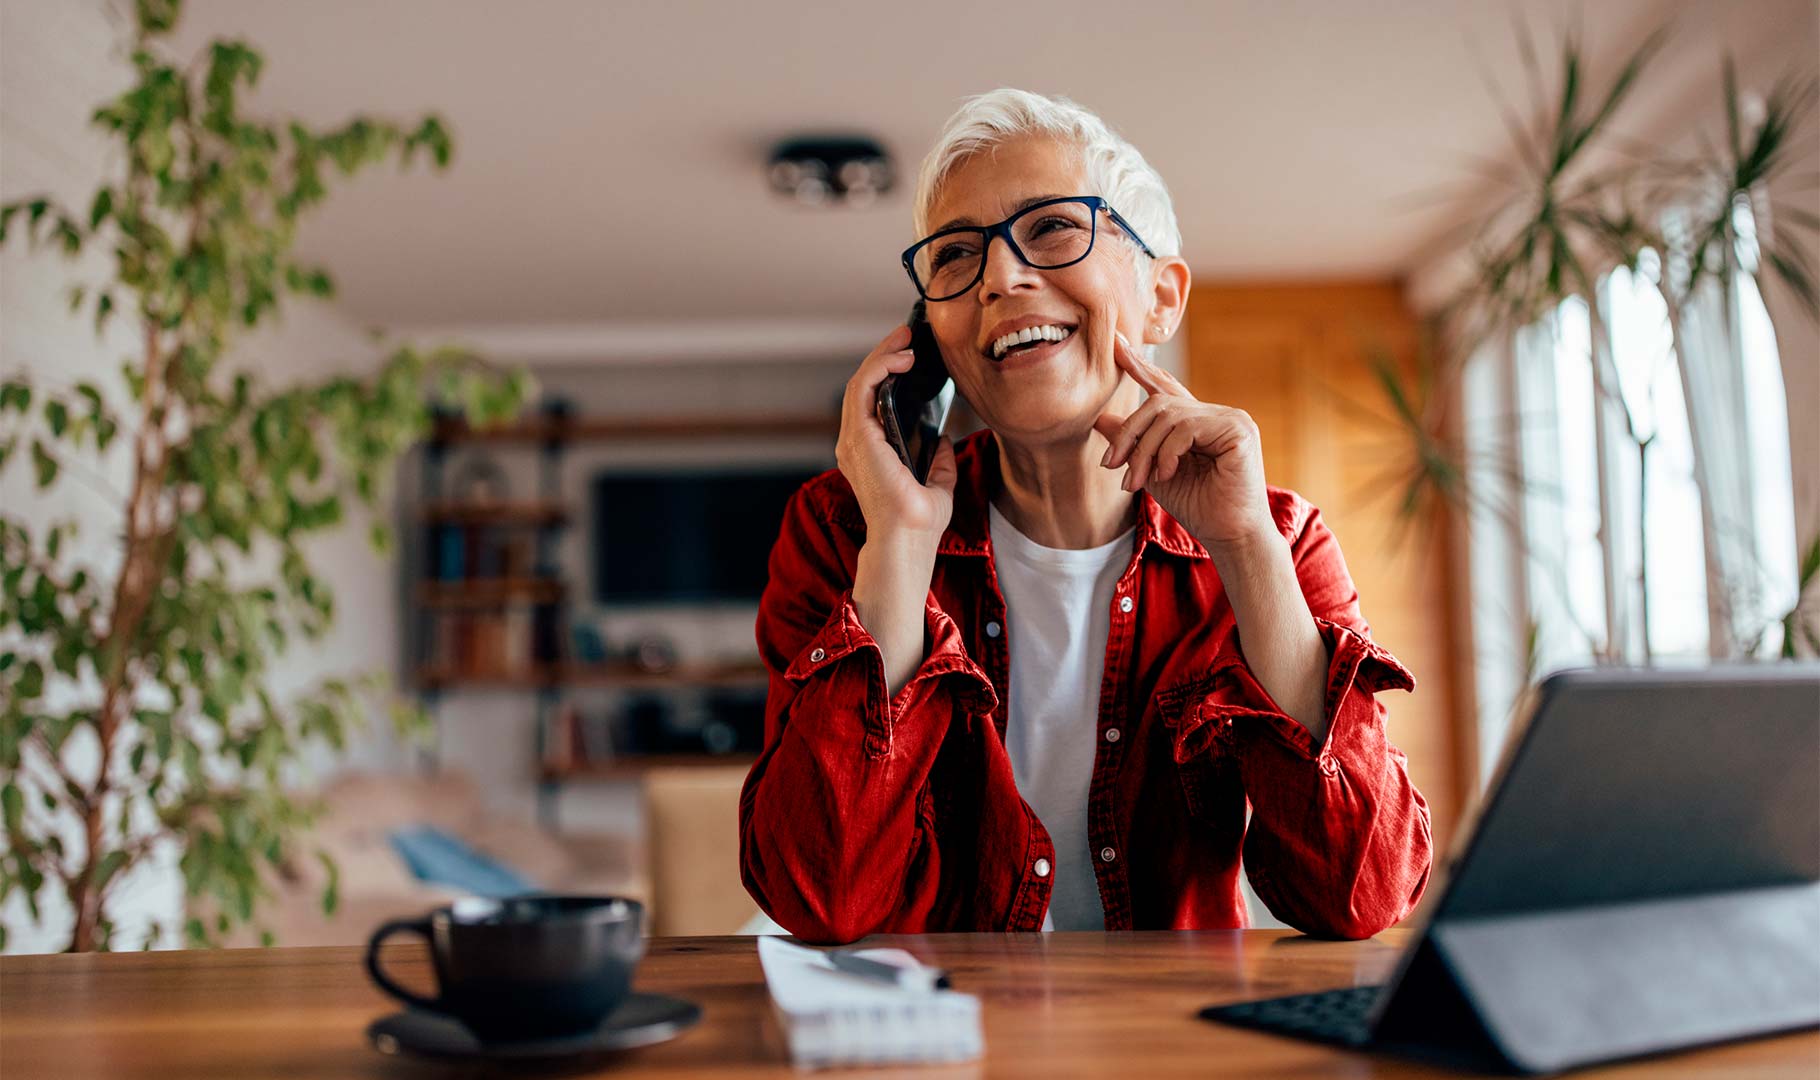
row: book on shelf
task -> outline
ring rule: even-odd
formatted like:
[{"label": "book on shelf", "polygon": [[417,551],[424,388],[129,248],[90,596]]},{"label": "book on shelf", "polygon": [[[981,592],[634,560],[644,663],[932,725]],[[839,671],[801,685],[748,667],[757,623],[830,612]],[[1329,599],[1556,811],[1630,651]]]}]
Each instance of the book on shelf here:
[{"label": "book on shelf", "polygon": [[565,702],[558,707],[548,712],[545,721],[546,727],[543,734],[543,755],[545,767],[551,771],[562,772],[570,770],[575,763],[574,733],[578,722],[577,710],[573,703]]},{"label": "book on shelf", "polygon": [[436,578],[446,581],[459,580],[466,577],[465,551],[466,545],[462,529],[452,526],[437,526],[434,530],[436,542],[434,546],[436,561]]},{"label": "book on shelf", "polygon": [[504,661],[507,670],[516,671],[529,670],[537,659],[533,644],[533,610],[530,604],[520,601],[510,603],[503,615]]},{"label": "book on shelf", "polygon": [[580,729],[580,741],[583,760],[590,763],[602,763],[612,760],[615,753],[611,719],[602,713],[581,718]]},{"label": "book on shelf", "polygon": [[549,712],[548,726],[544,735],[544,765],[548,771],[560,773],[575,771],[589,766],[609,763],[616,757],[611,718],[603,713],[585,713],[572,702],[565,702]]},{"label": "book on shelf", "polygon": [[538,609],[552,606],[518,602],[507,605],[503,610],[457,608],[437,611],[429,623],[429,639],[423,652],[425,666],[443,677],[456,678],[469,677],[532,676],[556,660],[538,655],[536,632]]}]

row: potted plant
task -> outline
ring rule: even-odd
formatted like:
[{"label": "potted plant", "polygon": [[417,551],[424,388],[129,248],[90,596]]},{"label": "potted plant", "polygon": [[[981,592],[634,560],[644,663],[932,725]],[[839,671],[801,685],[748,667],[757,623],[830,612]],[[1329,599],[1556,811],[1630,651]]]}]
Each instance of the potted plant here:
[{"label": "potted plant", "polygon": [[[112,319],[132,319],[140,347],[123,367],[121,387],[0,373],[0,468],[29,470],[41,492],[64,482],[73,463],[130,443],[130,481],[120,504],[118,559],[81,558],[68,525],[21,506],[0,507],[0,902],[18,894],[34,920],[53,890],[74,913],[70,950],[106,949],[124,943],[109,906],[121,884],[161,845],[175,845],[187,895],[219,913],[210,925],[189,919],[186,940],[202,944],[256,919],[265,876],[300,845],[313,808],[285,783],[306,746],[339,746],[383,687],[374,678],[332,679],[290,700],[269,689],[273,669],[293,641],[321,636],[336,614],[330,589],[313,567],[304,541],[341,524],[349,500],[376,506],[394,458],[427,430],[433,403],[456,400],[476,423],[510,418],[529,391],[524,377],[499,373],[460,349],[395,349],[371,375],[270,387],[233,360],[236,338],[268,321],[287,295],[331,296],[329,272],[298,260],[292,249],[296,224],[325,198],[330,180],[388,160],[450,162],[451,137],[433,114],[409,126],[361,116],[333,129],[266,122],[243,115],[239,96],[260,78],[262,56],[244,41],[215,40],[187,65],[166,55],[180,0],[138,0],[132,30],[133,85],[92,114],[124,154],[83,207],[38,196],[0,205],[0,238],[73,254],[95,247],[112,252],[111,272],[70,297],[100,328]],[[149,947],[161,928],[151,926],[136,943]],[[333,872],[323,902],[335,905]]]},{"label": "potted plant", "polygon": [[[1663,297],[1674,352],[1658,370],[1681,379],[1685,400],[1696,396],[1688,380],[1686,329],[1690,303],[1703,289],[1717,290],[1721,339],[1738,341],[1735,289],[1745,245],[1739,231],[1740,206],[1758,223],[1776,221],[1776,233],[1754,238],[1759,272],[1777,276],[1808,316],[1820,311],[1820,288],[1799,239],[1820,230],[1820,220],[1796,206],[1771,204],[1767,191],[1793,164],[1794,132],[1813,115],[1817,91],[1812,75],[1780,79],[1755,111],[1741,105],[1732,63],[1721,67],[1726,138],[1682,159],[1624,139],[1613,128],[1613,118],[1636,89],[1664,40],[1661,31],[1646,37],[1606,82],[1594,79],[1574,38],[1562,44],[1558,80],[1549,92],[1532,41],[1519,25],[1518,44],[1534,95],[1526,115],[1508,102],[1499,106],[1517,149],[1515,165],[1495,175],[1504,196],[1467,225],[1474,270],[1432,323],[1430,341],[1412,375],[1377,357],[1373,371],[1403,448],[1394,474],[1406,517],[1436,501],[1462,507],[1474,499],[1468,466],[1446,405],[1457,397],[1460,369],[1481,344],[1506,338],[1575,297],[1585,304],[1592,383],[1615,436],[1636,456],[1636,588],[1646,606],[1651,562],[1642,509],[1654,442],[1653,385],[1627,386],[1618,376],[1599,292],[1600,276],[1612,267],[1652,268],[1645,276]],[[1732,600],[1759,587],[1756,561],[1747,555],[1721,559],[1715,555],[1728,537],[1713,509],[1724,485],[1713,479],[1713,451],[1696,437],[1694,480],[1701,493],[1703,538],[1722,622],[1746,606]],[[1626,584],[1608,564],[1606,631],[1587,635],[1593,656],[1614,663],[1630,654],[1622,640],[1626,618],[1617,597]],[[1714,655],[1754,655],[1767,625],[1715,625]],[[1792,655],[1798,636],[1818,641],[1799,602],[1794,610],[1771,620],[1784,624],[1783,654]],[[1820,536],[1805,543],[1799,587],[1804,593],[1820,555]],[[1510,506],[1484,506],[1512,524],[1511,536],[1522,544]],[[1651,660],[1647,630],[1638,628],[1636,655]]]}]

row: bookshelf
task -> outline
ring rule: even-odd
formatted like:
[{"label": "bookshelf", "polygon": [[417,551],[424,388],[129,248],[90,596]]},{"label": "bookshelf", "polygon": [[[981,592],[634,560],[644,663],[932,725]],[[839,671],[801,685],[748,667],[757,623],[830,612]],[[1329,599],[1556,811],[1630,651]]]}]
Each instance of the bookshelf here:
[{"label": "bookshelf", "polygon": [[543,779],[547,782],[590,780],[636,780],[653,770],[729,767],[749,768],[757,759],[757,754],[730,753],[718,755],[698,754],[645,754],[623,757],[614,761],[573,765],[555,765],[546,763],[543,769]]},{"label": "bookshelf", "polygon": [[554,501],[536,500],[519,502],[487,501],[464,503],[450,500],[427,503],[421,513],[422,520],[432,525],[480,527],[553,527],[567,524],[568,508]]},{"label": "bookshelf", "polygon": [[839,416],[820,414],[780,415],[719,414],[611,418],[533,417],[511,424],[481,429],[472,428],[459,418],[438,420],[431,439],[448,444],[472,443],[541,445],[552,441],[568,443],[601,440],[627,440],[653,438],[716,438],[753,436],[825,435],[831,438],[838,434]]},{"label": "bookshelf", "polygon": [[533,689],[547,686],[639,689],[658,689],[692,687],[763,687],[768,673],[762,666],[684,665],[668,671],[647,671],[625,663],[580,664],[556,663],[523,668],[486,671],[455,671],[432,667],[419,668],[416,674],[417,685],[444,688],[453,686]]},{"label": "bookshelf", "polygon": [[[732,665],[683,663],[653,668],[624,659],[582,660],[570,645],[572,583],[565,580],[555,555],[560,538],[586,511],[565,501],[560,475],[566,450],[579,442],[805,436],[835,438],[837,415],[709,414],[596,418],[575,417],[560,407],[546,406],[543,412],[509,425],[478,430],[455,418],[439,418],[423,449],[421,502],[413,515],[423,539],[421,564],[405,592],[414,639],[410,675],[420,702],[434,721],[446,695],[479,691],[524,693],[536,719],[540,817],[554,826],[556,796],[565,782],[638,779],[648,768],[751,764],[750,753],[597,752],[586,750],[577,717],[566,696],[576,689],[610,689],[652,696],[685,691],[763,691],[768,675],[756,662]],[[531,497],[509,497],[496,489],[474,499],[450,489],[450,462],[455,451],[477,446],[501,453],[532,453],[537,459],[537,492]]]}]

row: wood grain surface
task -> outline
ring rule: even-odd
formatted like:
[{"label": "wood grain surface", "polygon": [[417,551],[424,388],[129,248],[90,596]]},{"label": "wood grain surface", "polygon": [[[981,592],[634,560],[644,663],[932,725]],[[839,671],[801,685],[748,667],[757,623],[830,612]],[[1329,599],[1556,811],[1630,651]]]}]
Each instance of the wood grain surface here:
[{"label": "wood grain surface", "polygon": [[[975,1065],[866,1073],[938,1080],[966,1076],[1220,1075],[1254,1077],[1446,1075],[1438,1070],[1388,1057],[1353,1053],[1207,1023],[1194,1015],[1207,1004],[1376,982],[1387,976],[1407,931],[1393,931],[1365,943],[1322,942],[1279,931],[880,936],[867,944],[898,945],[952,972],[956,986],[983,998],[987,1054]],[[225,1078],[406,1077],[440,1075],[526,1075],[525,1071],[418,1062],[379,1055],[363,1039],[366,1024],[396,1007],[368,984],[355,947],[11,957],[0,959],[0,1076],[7,1080],[104,1077]],[[752,938],[655,938],[635,980],[639,989],[683,996],[704,1006],[701,1026],[669,1043],[575,1066],[535,1070],[538,1076],[793,1075],[773,1024]],[[1820,1074],[1820,1033],[1807,1032],[1657,1058],[1575,1076],[1813,1077]],[[431,974],[422,945],[388,946],[387,966],[406,982],[427,986]]]}]

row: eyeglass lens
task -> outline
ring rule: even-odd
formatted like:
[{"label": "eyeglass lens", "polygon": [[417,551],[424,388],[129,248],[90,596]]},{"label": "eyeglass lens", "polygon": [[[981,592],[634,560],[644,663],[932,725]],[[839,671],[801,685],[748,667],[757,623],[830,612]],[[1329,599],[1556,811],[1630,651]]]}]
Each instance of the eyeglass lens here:
[{"label": "eyeglass lens", "polygon": [[[1016,246],[1030,266],[1043,269],[1060,267],[1083,259],[1093,244],[1096,227],[1093,210],[1085,204],[1063,202],[1035,208],[1012,223],[1011,232]],[[968,289],[981,273],[986,244],[980,232],[968,231],[944,236],[918,250],[913,259],[913,268],[921,288],[931,299],[946,299]]]}]

